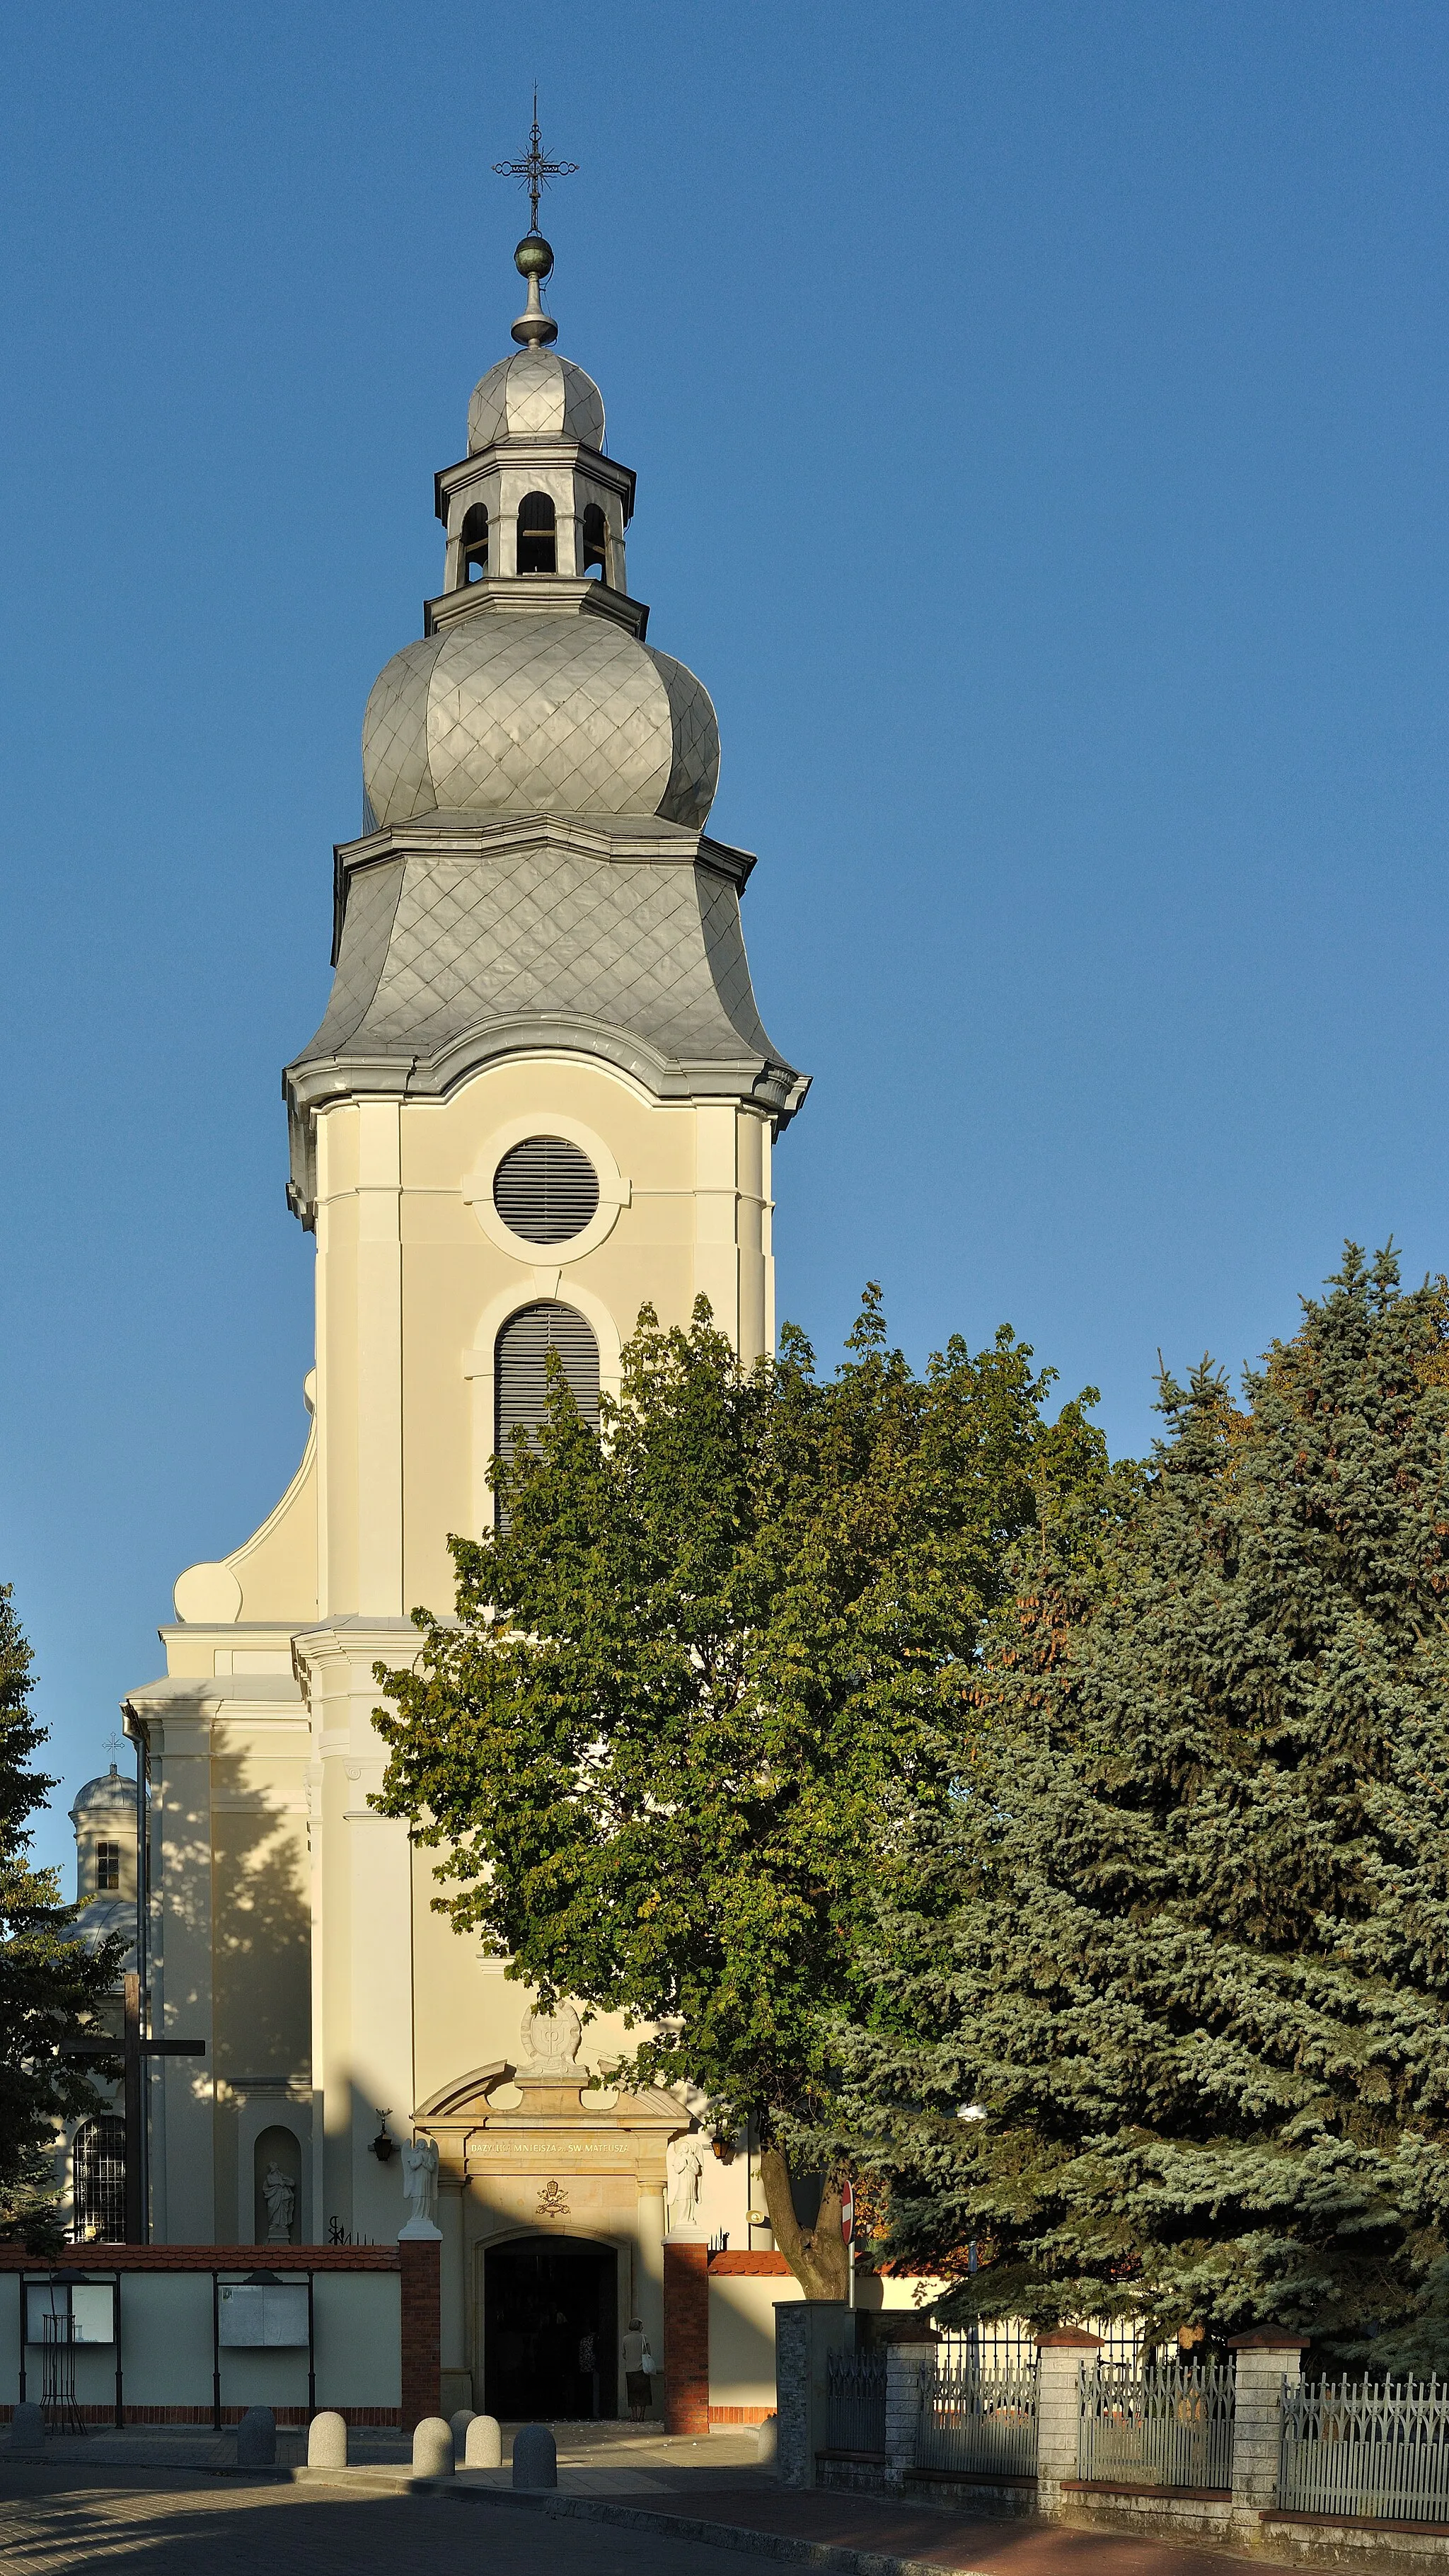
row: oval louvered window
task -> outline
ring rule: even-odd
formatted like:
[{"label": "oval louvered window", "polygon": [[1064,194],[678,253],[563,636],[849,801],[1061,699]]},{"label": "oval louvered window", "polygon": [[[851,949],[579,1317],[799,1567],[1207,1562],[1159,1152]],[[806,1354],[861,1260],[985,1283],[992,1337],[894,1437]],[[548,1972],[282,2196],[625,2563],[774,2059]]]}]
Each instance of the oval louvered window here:
[{"label": "oval louvered window", "polygon": [[[512,1315],[499,1331],[495,1348],[495,1448],[502,1457],[512,1456],[514,1429],[523,1427],[531,1449],[538,1450],[540,1429],[546,1415],[549,1386],[546,1354],[556,1350],[580,1414],[590,1425],[597,1425],[599,1410],[599,1353],[594,1333],[584,1317],[565,1303],[549,1300],[533,1304]],[[499,1525],[505,1525],[500,1496]]]},{"label": "oval louvered window", "polygon": [[501,1160],[494,1175],[493,1200],[498,1217],[518,1236],[531,1243],[545,1245],[566,1242],[581,1233],[597,1212],[600,1194],[597,1176],[587,1156],[575,1145],[562,1138],[547,1135],[528,1138],[511,1149]]}]

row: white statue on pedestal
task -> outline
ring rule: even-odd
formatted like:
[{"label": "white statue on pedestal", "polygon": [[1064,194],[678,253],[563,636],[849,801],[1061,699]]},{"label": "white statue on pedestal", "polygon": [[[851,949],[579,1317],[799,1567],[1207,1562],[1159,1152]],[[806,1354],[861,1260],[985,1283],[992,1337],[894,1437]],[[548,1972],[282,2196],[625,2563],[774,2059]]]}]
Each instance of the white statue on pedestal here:
[{"label": "white statue on pedestal", "polygon": [[436,2141],[431,2138],[416,2138],[402,2148],[402,2172],[404,2192],[408,2203],[409,2215],[401,2234],[406,2237],[437,2237],[439,2233],[436,2223],[439,2153]]},{"label": "white statue on pedestal", "polygon": [[676,2229],[692,2229],[697,2225],[702,2178],[702,2159],[693,2144],[687,2142],[679,2157],[670,2214],[672,2227]]},{"label": "white statue on pedestal", "polygon": [[296,2197],[295,2183],[273,2162],[263,2178],[262,2194],[268,2212],[269,2224],[265,2243],[270,2244],[290,2244]]}]

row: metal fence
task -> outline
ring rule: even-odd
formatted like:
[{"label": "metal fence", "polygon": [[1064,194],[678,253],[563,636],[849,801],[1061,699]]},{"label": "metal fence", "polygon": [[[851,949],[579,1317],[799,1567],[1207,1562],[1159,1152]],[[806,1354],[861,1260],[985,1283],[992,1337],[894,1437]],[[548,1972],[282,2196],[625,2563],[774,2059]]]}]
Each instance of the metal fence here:
[{"label": "metal fence", "polygon": [[957,2366],[940,2362],[923,2376],[914,2458],[918,2468],[969,2474],[982,2472],[1029,2477],[1035,2474],[1037,2459],[1037,2377],[1035,2352],[1029,2366],[1010,2369],[983,2368],[970,2362]]},{"label": "metal fence", "polygon": [[1086,2364],[1079,2371],[1078,2475],[1087,2480],[1127,2480],[1159,2486],[1203,2490],[1231,2490],[1235,2377],[1231,2368],[1215,2364],[1171,2364],[1133,2372]]},{"label": "metal fence", "polygon": [[940,2328],[937,2357],[939,2369],[946,2371],[977,2369],[987,2376],[1019,2376],[1035,2371],[1039,2328],[1018,2318],[980,2321],[964,2328]]},{"label": "metal fence", "polygon": [[[979,2321],[967,2327],[940,2330],[940,2358],[943,2366],[954,2368],[977,2366],[984,2372],[1014,2374],[1031,2371],[1035,2367],[1040,2327],[1018,2317]],[[1103,2365],[1138,2373],[1154,2359],[1143,2323],[1135,2318],[1086,2319],[1087,2328],[1101,2337]]]},{"label": "metal fence", "polygon": [[1449,2522],[1449,2383],[1434,2377],[1424,2380],[1291,2383],[1284,2391],[1280,2453],[1279,2504],[1284,2510],[1424,2523]]},{"label": "metal fence", "polygon": [[836,2352],[827,2355],[827,2447],[833,2451],[884,2453],[886,2434],[886,2352]]}]

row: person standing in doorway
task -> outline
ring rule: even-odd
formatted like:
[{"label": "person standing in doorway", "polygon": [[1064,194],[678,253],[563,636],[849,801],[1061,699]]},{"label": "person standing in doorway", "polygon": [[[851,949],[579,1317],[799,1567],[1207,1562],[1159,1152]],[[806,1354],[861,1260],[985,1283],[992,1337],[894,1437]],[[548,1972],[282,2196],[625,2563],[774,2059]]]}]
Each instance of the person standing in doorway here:
[{"label": "person standing in doorway", "polygon": [[640,2321],[635,2319],[630,2321],[622,2342],[622,2355],[626,2380],[626,2391],[631,2422],[645,2421],[652,2402],[651,2378],[653,2367],[652,2355]]}]

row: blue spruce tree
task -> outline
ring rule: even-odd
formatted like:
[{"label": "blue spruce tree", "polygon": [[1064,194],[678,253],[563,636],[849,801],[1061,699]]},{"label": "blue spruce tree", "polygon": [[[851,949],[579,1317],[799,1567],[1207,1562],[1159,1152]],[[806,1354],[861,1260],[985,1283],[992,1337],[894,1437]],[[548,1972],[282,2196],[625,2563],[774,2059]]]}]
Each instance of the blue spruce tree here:
[{"label": "blue spruce tree", "polygon": [[892,2252],[952,2273],[956,2314],[1021,2312],[1044,2322],[1135,2309],[1164,2329],[1193,2322],[1219,2334],[1273,2321],[1309,2333],[1331,2354],[1400,2368],[1449,2364],[1449,1283],[1402,1293],[1391,1251],[1369,1263],[1350,1245],[1341,1275],[1246,1380],[1241,1408],[1211,1366],[1160,1392],[1167,1423],[1135,1507],[1099,1552],[1034,1535],[990,1657],[951,1798],[892,1828],[874,2018],[848,2034],[854,2147],[888,2182]]}]

